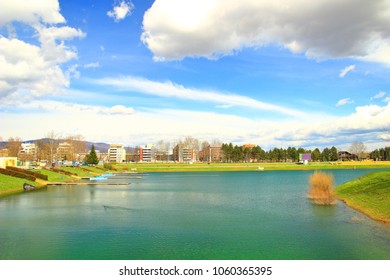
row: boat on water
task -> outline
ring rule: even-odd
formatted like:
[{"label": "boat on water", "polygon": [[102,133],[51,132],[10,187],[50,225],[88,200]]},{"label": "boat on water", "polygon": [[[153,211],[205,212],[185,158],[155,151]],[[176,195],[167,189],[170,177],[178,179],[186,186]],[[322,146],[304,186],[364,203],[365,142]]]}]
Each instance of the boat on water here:
[{"label": "boat on water", "polygon": [[107,174],[103,174],[98,177],[111,177],[116,176],[114,174],[110,173],[105,173]]},{"label": "boat on water", "polygon": [[91,176],[90,181],[98,181],[107,180],[107,177],[102,176],[98,176],[96,177],[92,177]]}]

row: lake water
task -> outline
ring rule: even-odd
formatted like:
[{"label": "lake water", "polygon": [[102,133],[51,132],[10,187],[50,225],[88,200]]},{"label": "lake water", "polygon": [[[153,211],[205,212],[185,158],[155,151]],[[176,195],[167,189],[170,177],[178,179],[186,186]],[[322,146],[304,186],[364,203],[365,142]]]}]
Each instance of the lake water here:
[{"label": "lake water", "polygon": [[[335,207],[313,206],[306,197],[308,178],[314,171],[267,171],[259,172],[181,173],[151,173],[139,178],[114,177],[111,182],[131,181],[131,185],[103,186],[53,186],[43,190],[0,198],[0,259],[143,259],[364,259],[390,259],[390,228],[370,219],[339,202]],[[337,185],[371,171],[366,170],[337,170],[333,172]]]}]

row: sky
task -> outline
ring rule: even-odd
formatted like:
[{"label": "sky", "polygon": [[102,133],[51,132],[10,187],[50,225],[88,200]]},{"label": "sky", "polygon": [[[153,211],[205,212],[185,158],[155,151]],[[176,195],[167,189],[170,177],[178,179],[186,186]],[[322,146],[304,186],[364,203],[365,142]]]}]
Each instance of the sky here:
[{"label": "sky", "polygon": [[321,148],[335,146],[339,149],[348,149],[353,142],[363,142],[370,150],[390,145],[390,0],[295,0],[262,1],[258,0],[84,0],[76,1],[54,0],[0,0],[0,136],[4,141],[11,137],[19,137],[23,140],[43,138],[52,131],[61,136],[82,135],[87,141],[117,143],[132,146],[156,143],[160,140],[175,142],[188,136],[211,142],[215,140],[237,144],[254,143],[266,149],[294,147]]}]

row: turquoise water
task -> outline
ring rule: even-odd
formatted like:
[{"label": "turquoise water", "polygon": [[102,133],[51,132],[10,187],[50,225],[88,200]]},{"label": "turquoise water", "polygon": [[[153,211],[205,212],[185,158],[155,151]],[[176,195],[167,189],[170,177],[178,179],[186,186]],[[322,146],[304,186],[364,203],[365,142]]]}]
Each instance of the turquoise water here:
[{"label": "turquoise water", "polygon": [[[114,182],[130,181],[131,185],[111,186],[52,186],[44,190],[0,198],[0,259],[178,259],[390,259],[390,228],[372,220],[340,203],[333,207],[314,206],[306,198],[308,178],[313,171],[269,171],[265,172],[176,173],[154,173],[145,175],[140,179],[121,177],[107,180]],[[337,185],[369,172],[368,170],[338,170],[333,172]]]}]

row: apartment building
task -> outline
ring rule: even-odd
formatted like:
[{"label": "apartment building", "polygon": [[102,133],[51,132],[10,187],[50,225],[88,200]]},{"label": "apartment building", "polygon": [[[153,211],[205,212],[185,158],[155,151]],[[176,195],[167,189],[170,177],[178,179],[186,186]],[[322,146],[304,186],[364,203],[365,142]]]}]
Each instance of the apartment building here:
[{"label": "apartment building", "polygon": [[110,148],[108,149],[108,153],[107,157],[109,162],[120,163],[125,161],[126,159],[126,150],[125,150],[123,145],[121,144],[110,144]]},{"label": "apartment building", "polygon": [[74,160],[72,159],[73,155],[73,147],[70,143],[64,142],[61,143],[60,142],[56,150],[56,156],[57,160],[65,160],[63,159]]},{"label": "apartment building", "polygon": [[221,146],[213,146],[209,145],[205,147],[199,152],[199,161],[208,162],[221,162],[222,160],[222,153]]},{"label": "apartment building", "polygon": [[37,145],[34,143],[22,143],[21,145],[21,149],[18,156],[22,159],[32,160],[36,160],[37,156]]},{"label": "apartment building", "polygon": [[141,146],[139,153],[141,163],[142,162],[151,162],[155,160],[155,145],[153,144],[148,144],[142,147]]},{"label": "apartment building", "polygon": [[173,150],[173,160],[179,162],[194,162],[195,160],[195,154],[193,149],[191,148],[185,147],[185,146],[181,144],[177,144]]}]

